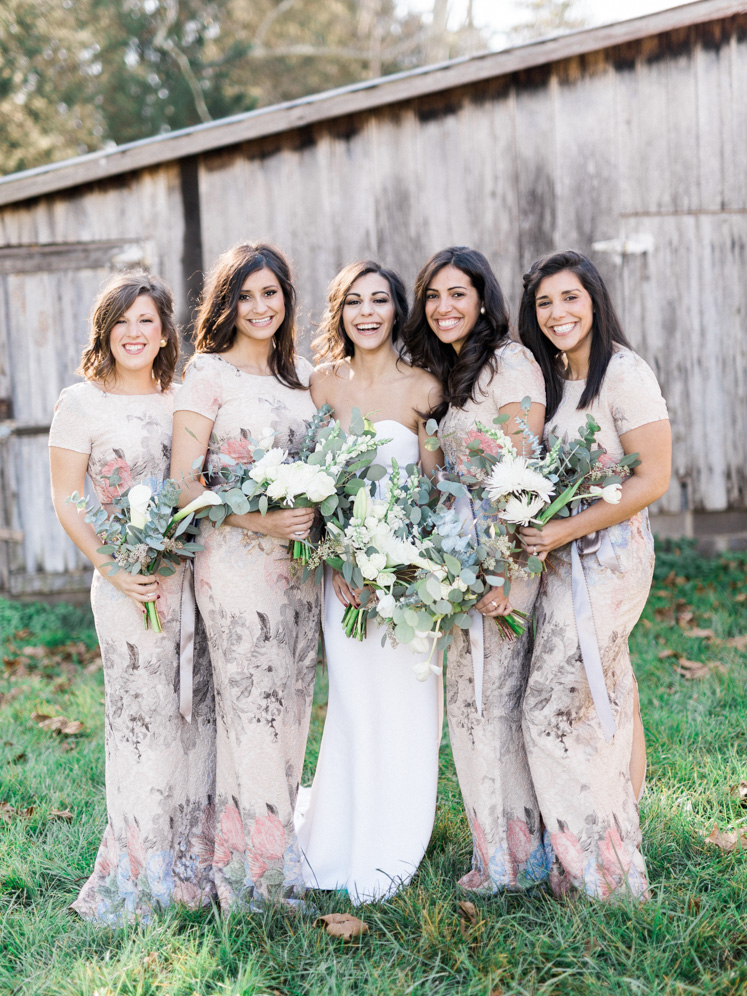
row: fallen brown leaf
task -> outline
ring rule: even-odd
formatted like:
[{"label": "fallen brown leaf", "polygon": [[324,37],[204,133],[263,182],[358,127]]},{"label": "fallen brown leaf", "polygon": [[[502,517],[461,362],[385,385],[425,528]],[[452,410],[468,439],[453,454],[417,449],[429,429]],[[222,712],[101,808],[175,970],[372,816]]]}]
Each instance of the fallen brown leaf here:
[{"label": "fallen brown leaf", "polygon": [[740,781],[738,785],[731,788],[730,791],[730,795],[740,800],[740,802],[747,802],[747,781]]},{"label": "fallen brown leaf", "polygon": [[68,810],[63,810],[52,809],[50,812],[50,817],[68,822],[72,821],[74,818],[73,814]]},{"label": "fallen brown leaf", "polygon": [[706,843],[711,843],[728,853],[737,850],[743,851],[747,850],[747,833],[741,831],[730,833],[722,833],[715,823],[709,836],[705,840]]},{"label": "fallen brown leaf", "polygon": [[694,619],[694,612],[690,610],[686,610],[677,614],[677,623],[679,627],[685,629],[690,627]]},{"label": "fallen brown leaf", "polygon": [[588,957],[594,955],[598,950],[602,948],[601,942],[596,938],[592,936],[587,939],[584,946],[585,953]]},{"label": "fallen brown leaf", "polygon": [[747,592],[741,592],[734,596],[734,602],[741,603],[747,601]]},{"label": "fallen brown leaf", "polygon": [[747,650],[747,634],[734,637],[728,638],[723,641],[726,646],[733,647],[739,651],[743,651]]},{"label": "fallen brown leaf", "polygon": [[658,655],[658,659],[667,659],[672,657],[676,657],[678,656],[677,652],[671,649],[667,649],[662,651]]},{"label": "fallen brown leaf", "polygon": [[713,629],[693,627],[694,628],[688,630],[685,635],[689,637],[708,639],[715,638],[716,635]]},{"label": "fallen brown leaf", "polygon": [[361,936],[369,931],[368,925],[363,921],[349,914],[332,913],[320,917],[314,922],[316,926],[322,927],[330,936],[348,940]]},{"label": "fallen brown leaf", "polygon": [[460,901],[458,905],[459,914],[461,919],[466,921],[472,925],[476,924],[478,919],[477,911],[475,905],[469,901]]},{"label": "fallen brown leaf", "polygon": [[673,665],[674,671],[682,677],[691,680],[695,679],[700,680],[708,677],[711,672],[709,666],[701,662],[693,661],[683,658],[679,658],[676,664]]},{"label": "fallen brown leaf", "polygon": [[688,912],[694,915],[700,912],[701,907],[702,903],[700,898],[696,896],[692,896],[688,898],[687,908]]},{"label": "fallen brown leaf", "polygon": [[31,806],[18,809],[11,806],[6,800],[0,803],[0,820],[6,823],[11,823],[13,819],[18,817],[27,818],[34,814],[35,807]]},{"label": "fallen brown leaf", "polygon": [[21,650],[21,652],[24,656],[41,659],[48,655],[50,652],[47,647],[39,646],[24,646]]},{"label": "fallen brown leaf", "polygon": [[67,736],[75,735],[79,733],[84,729],[84,725],[81,721],[75,720],[71,720],[64,716],[50,716],[43,713],[35,712],[31,714],[31,718],[43,730],[61,734]]}]

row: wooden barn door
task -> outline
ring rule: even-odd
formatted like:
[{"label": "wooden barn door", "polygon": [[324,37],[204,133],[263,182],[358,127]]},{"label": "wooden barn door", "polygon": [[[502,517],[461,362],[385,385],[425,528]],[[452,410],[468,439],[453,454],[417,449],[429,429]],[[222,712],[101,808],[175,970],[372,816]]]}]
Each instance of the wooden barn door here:
[{"label": "wooden barn door", "polygon": [[54,404],[62,388],[74,382],[81,351],[88,337],[88,320],[91,304],[111,270],[146,261],[146,249],[137,243],[103,242],[0,247],[0,592],[13,596],[82,590],[87,586],[91,567],[60,528],[51,503],[47,445]]}]

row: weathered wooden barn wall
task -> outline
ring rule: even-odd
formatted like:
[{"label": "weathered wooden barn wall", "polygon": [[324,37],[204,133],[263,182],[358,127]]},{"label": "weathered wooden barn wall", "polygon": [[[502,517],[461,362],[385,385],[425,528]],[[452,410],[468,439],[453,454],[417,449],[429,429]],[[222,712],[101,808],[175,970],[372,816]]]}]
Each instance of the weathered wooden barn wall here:
[{"label": "weathered wooden barn wall", "polygon": [[523,270],[540,251],[572,245],[592,253],[607,279],[632,342],[657,371],[670,405],[675,438],[673,487],[657,506],[659,528],[725,533],[745,528],[747,429],[745,298],[747,91],[747,5],[721,0],[704,0],[644,19],[360,86],[0,180],[0,588],[15,593],[71,589],[85,581],[87,564],[58,528],[49,500],[46,437],[56,395],[74,377],[91,301],[110,270],[142,260],[172,283],[185,321],[203,269],[228,245],[241,239],[270,238],[294,260],[306,350],[331,276],[350,259],[374,255],[411,280],[430,252],[461,242],[481,248],[491,259],[516,315]]},{"label": "weathered wooden barn wall", "polygon": [[322,309],[324,287],[342,263],[370,254],[399,269],[410,284],[426,256],[447,245],[467,243],[481,249],[489,256],[517,314],[522,272],[539,253],[570,245],[592,254],[605,275],[631,341],[656,370],[670,404],[675,438],[673,483],[656,511],[744,509],[747,459],[747,361],[745,251],[747,240],[747,101],[747,43],[744,20],[729,24],[702,25],[443,93],[200,157],[200,191],[204,261],[209,262],[227,245],[242,238],[269,238],[288,250],[295,259],[301,299],[316,318]]}]

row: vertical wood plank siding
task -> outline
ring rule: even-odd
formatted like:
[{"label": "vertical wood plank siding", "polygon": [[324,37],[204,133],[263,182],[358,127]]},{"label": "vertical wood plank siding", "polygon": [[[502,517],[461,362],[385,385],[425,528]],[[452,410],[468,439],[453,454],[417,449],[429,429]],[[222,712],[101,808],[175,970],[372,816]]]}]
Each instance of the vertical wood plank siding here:
[{"label": "vertical wood plank siding", "polygon": [[[428,255],[449,244],[469,243],[483,250],[492,261],[516,317],[523,269],[542,251],[572,246],[592,254],[609,284],[630,340],[657,372],[669,402],[675,437],[673,482],[658,511],[736,511],[745,508],[747,452],[747,282],[744,277],[747,236],[747,33],[743,14],[684,28],[326,120],[211,151],[195,151],[187,199],[179,159],[0,209],[0,245],[24,247],[60,243],[137,243],[177,292],[182,320],[187,316],[187,270],[200,255],[206,269],[227,246],[244,239],[268,239],[289,253],[295,267],[303,350],[308,353],[328,283],[342,264],[369,255],[398,270],[409,284]],[[48,424],[59,388],[73,380],[92,297],[112,264],[103,262],[42,273],[13,272],[6,259],[0,271],[0,395],[11,398],[16,422]],[[36,578],[82,567],[82,561],[62,535],[49,510],[44,439],[32,435],[7,438],[3,526],[24,530],[24,545],[0,544],[11,550],[0,568]],[[185,204],[199,203],[199,218],[184,219]],[[197,232],[202,245],[189,246]]]}]

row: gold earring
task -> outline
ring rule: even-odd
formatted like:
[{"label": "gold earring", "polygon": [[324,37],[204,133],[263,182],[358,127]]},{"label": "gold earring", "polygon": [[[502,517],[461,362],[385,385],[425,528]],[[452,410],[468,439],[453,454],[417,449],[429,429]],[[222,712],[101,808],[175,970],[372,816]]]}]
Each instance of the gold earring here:
[{"label": "gold earring", "polygon": [[165,347],[167,344],[167,340],[166,338],[162,338],[160,341],[160,344],[161,348]]}]

